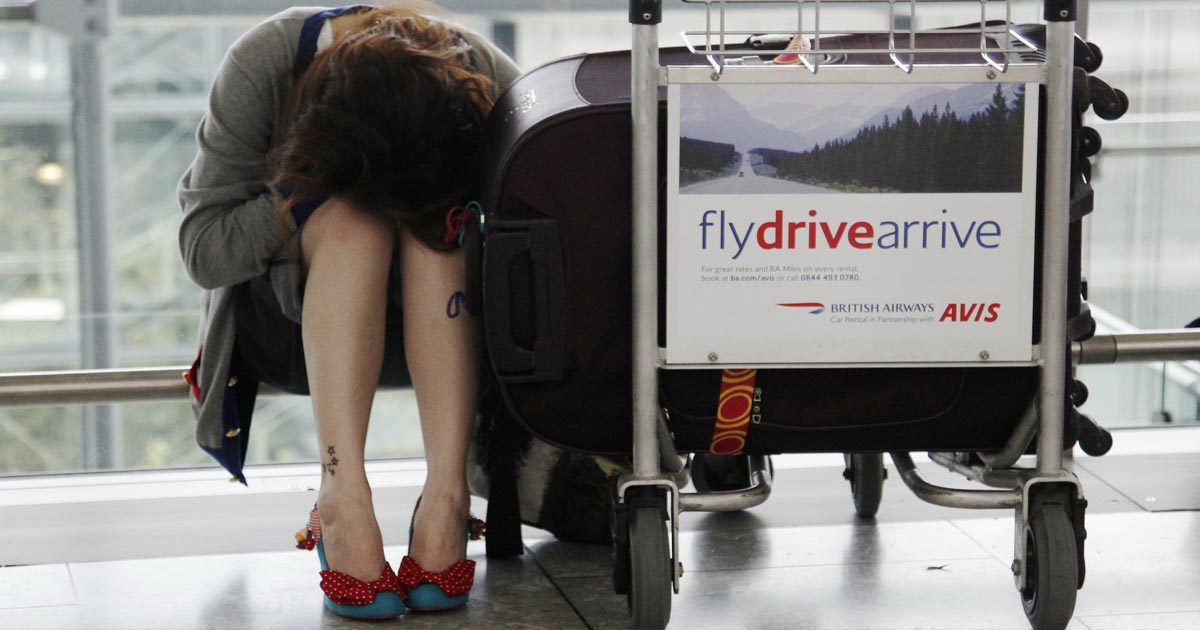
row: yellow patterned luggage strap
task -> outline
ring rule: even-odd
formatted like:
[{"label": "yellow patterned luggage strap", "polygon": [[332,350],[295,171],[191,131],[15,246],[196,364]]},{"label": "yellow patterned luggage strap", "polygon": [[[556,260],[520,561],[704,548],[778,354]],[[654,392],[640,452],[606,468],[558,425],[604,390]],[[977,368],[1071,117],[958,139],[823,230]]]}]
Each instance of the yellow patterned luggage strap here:
[{"label": "yellow patterned luggage strap", "polygon": [[742,453],[751,419],[751,413],[755,403],[755,384],[757,371],[753,369],[727,369],[723,371],[716,421],[709,452],[715,455],[738,455]]}]

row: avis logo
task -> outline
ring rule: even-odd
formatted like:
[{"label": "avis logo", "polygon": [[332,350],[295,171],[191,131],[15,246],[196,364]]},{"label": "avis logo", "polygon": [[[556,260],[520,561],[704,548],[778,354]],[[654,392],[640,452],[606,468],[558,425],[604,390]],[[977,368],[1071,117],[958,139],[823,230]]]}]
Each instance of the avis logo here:
[{"label": "avis logo", "polygon": [[948,321],[957,322],[985,322],[989,323],[997,321],[1001,304],[997,303],[985,304],[971,304],[951,303],[946,307],[938,322]]},{"label": "avis logo", "polygon": [[803,308],[810,309],[808,313],[815,315],[823,313],[825,310],[825,306],[823,303],[811,302],[800,302],[796,303],[785,303],[777,304],[778,306],[790,308]]}]

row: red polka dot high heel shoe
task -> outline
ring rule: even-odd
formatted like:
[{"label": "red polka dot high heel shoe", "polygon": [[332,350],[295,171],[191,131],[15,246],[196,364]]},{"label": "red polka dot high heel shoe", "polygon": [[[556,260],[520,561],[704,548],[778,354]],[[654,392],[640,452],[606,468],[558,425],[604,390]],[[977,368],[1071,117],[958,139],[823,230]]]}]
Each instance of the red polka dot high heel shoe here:
[{"label": "red polka dot high heel shoe", "polygon": [[[425,571],[410,555],[405,555],[402,560],[398,575],[400,585],[409,593],[405,601],[410,610],[425,612],[449,610],[460,607],[467,603],[474,578],[475,561],[466,559],[459,561],[443,571],[436,573]],[[468,514],[466,533],[468,540],[478,540],[485,533],[486,523]],[[413,534],[413,527],[410,523],[409,538],[409,546],[411,550]],[[421,500],[419,497],[413,513],[413,521]]]},{"label": "red polka dot high heel shoe", "polygon": [[336,614],[352,619],[373,620],[391,619],[406,613],[404,601],[406,593],[399,583],[397,576],[385,561],[380,578],[368,583],[341,572],[329,570],[324,551],[319,513],[315,505],[306,527],[295,534],[298,549],[317,550],[321,568],[321,588],[325,595],[324,604],[328,609]]}]

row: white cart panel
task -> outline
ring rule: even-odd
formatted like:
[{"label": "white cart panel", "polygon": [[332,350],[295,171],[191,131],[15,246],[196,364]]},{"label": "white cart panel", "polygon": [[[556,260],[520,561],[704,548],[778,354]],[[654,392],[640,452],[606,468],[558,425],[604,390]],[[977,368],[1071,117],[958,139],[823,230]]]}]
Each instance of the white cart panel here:
[{"label": "white cart panel", "polygon": [[[990,82],[954,84],[674,84],[669,87],[668,143],[667,364],[724,365],[1016,362],[1033,360],[1032,333],[1038,84]],[[961,158],[953,154],[975,143]]]}]

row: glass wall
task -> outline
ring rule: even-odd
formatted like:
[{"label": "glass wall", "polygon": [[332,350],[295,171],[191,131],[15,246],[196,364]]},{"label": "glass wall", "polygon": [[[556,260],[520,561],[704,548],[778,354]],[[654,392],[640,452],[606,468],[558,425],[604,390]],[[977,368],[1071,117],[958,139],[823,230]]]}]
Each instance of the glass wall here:
[{"label": "glass wall", "polygon": [[[1095,165],[1097,199],[1087,260],[1091,297],[1107,329],[1179,327],[1200,316],[1200,184],[1200,31],[1200,3],[1191,1],[1091,1],[1088,37],[1103,48],[1106,60],[1097,75],[1131,95],[1131,112],[1119,122],[1090,121],[1103,133],[1105,146]],[[204,3],[177,3],[178,12],[158,8],[153,16],[122,14],[107,45],[114,134],[110,252],[114,307],[106,314],[116,331],[113,367],[182,366],[195,358],[200,292],[186,276],[178,256],[176,182],[195,153],[194,130],[205,108],[208,87],[226,49],[245,30],[275,10],[270,2],[248,2],[242,15],[213,15]],[[0,373],[76,369],[84,365],[81,343],[81,282],[71,103],[70,59],[67,39],[25,21],[0,21]],[[0,474],[13,474],[212,465],[194,444],[192,415],[185,402],[127,403],[99,409],[76,406],[0,409]],[[457,19],[482,32],[502,34],[525,69],[566,54],[628,47],[629,30],[622,4],[563,0],[548,10],[506,10],[504,1]],[[1196,421],[1200,373],[1195,364],[1086,367],[1080,371],[1093,395],[1085,410],[1110,427]],[[255,418],[251,463],[316,460],[315,440],[308,400],[290,397],[262,397]],[[409,390],[380,394],[369,444],[372,457],[418,456],[421,452],[414,401]],[[678,44],[677,32],[704,26],[696,8],[669,1],[661,36],[666,46]],[[966,3],[923,11],[919,29],[977,20],[978,6]],[[789,12],[758,11],[745,18],[752,28],[773,29],[794,19]],[[1037,20],[1039,2],[1015,2],[1017,20]],[[886,20],[886,7],[862,11],[863,23]],[[481,5],[447,0],[448,7]]]},{"label": "glass wall", "polygon": [[[79,361],[78,289],[70,117],[69,68],[66,42],[46,31],[13,24],[0,24],[0,370],[7,371],[76,367]],[[4,472],[51,471],[79,469],[83,460],[82,409],[0,409],[0,455]]]},{"label": "glass wall", "polygon": [[[113,367],[156,367],[189,364],[196,354],[201,295],[181,265],[177,235],[180,214],[174,187],[196,153],[195,130],[206,105],[209,85],[227,48],[245,30],[267,16],[261,15],[121,19],[107,45],[114,138],[110,171],[113,203],[111,213],[112,312],[93,315],[81,306],[80,261],[77,232],[69,41],[53,32],[24,23],[0,23],[0,373],[82,368],[81,321],[94,316],[110,320],[115,331]],[[183,400],[85,407],[0,408],[0,474],[201,466],[212,466],[212,460],[194,445],[191,408]],[[311,409],[306,398],[262,397],[256,411],[249,463],[317,460]],[[409,390],[383,393],[377,402],[369,455],[373,457],[419,456],[421,452],[414,401]]]},{"label": "glass wall", "polygon": [[[1181,328],[1200,317],[1200,182],[1195,174],[1200,172],[1200,42],[1194,35],[1200,31],[1200,2],[1134,2],[1092,2],[1088,38],[1100,44],[1106,57],[1098,75],[1131,97],[1130,113],[1116,122],[1088,121],[1103,135],[1104,147],[1095,168],[1096,209],[1090,223],[1087,274],[1092,304],[1105,311],[1099,321],[1110,330],[1166,328]],[[1196,422],[1200,387],[1200,363],[1084,367],[1080,373],[1093,395],[1083,410],[1110,425],[1139,426],[1170,422]]]}]

